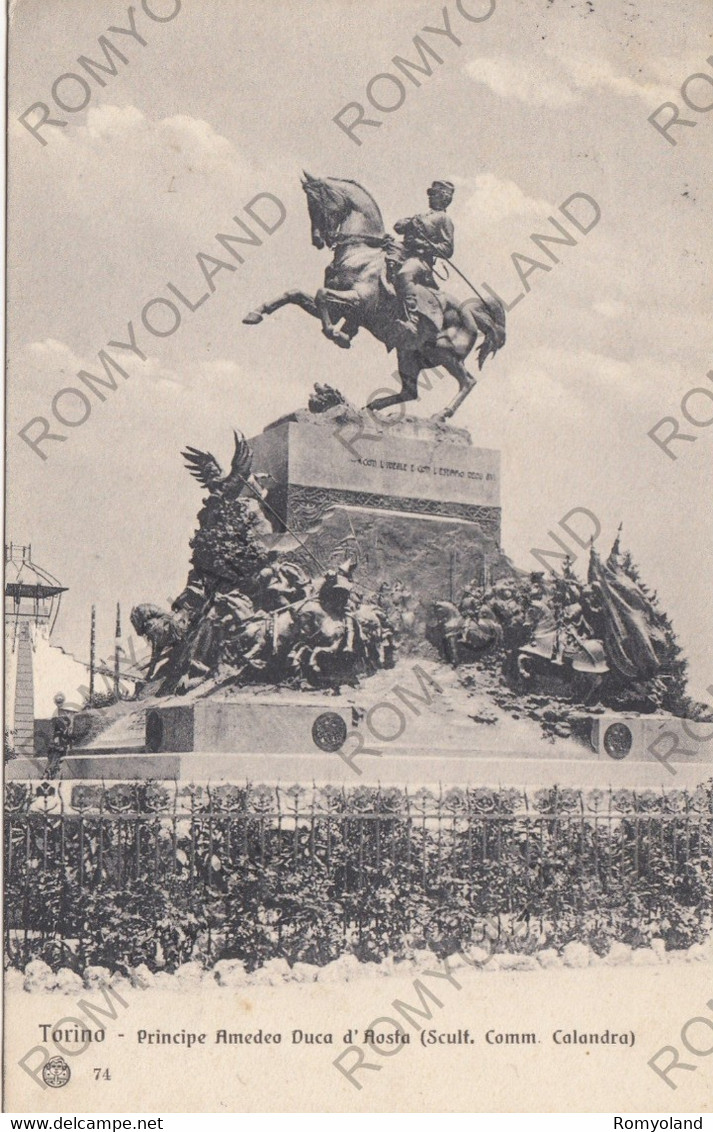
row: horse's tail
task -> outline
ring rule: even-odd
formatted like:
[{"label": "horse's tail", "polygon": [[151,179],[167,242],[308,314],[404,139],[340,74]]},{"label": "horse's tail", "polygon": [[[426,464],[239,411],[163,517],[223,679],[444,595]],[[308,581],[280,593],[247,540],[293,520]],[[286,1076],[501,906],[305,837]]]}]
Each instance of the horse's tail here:
[{"label": "horse's tail", "polygon": [[461,308],[461,313],[466,321],[472,320],[473,326],[484,336],[478,352],[478,369],[482,369],[485,362],[490,355],[495,355],[504,344],[506,340],[505,326],[506,322],[506,312],[500,300],[494,297],[487,302],[479,297],[468,301]]}]

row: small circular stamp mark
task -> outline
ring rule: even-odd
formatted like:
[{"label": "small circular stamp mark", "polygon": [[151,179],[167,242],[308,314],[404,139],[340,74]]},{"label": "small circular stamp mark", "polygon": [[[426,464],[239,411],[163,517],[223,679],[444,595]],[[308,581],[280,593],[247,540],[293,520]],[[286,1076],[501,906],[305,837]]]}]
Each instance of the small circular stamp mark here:
[{"label": "small circular stamp mark", "polygon": [[71,1075],[70,1067],[64,1058],[60,1056],[56,1056],[49,1059],[42,1068],[42,1076],[46,1085],[52,1088],[60,1088],[64,1086],[69,1082]]},{"label": "small circular stamp mark", "polygon": [[312,738],[316,746],[326,752],[334,753],[342,747],[347,737],[347,726],[343,718],[338,713],[329,711],[320,714],[314,721],[312,728]]}]

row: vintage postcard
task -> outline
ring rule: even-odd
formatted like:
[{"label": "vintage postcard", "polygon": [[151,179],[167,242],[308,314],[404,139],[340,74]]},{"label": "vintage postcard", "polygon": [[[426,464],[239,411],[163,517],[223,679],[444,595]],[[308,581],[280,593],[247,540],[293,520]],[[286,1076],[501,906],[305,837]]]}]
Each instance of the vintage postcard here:
[{"label": "vintage postcard", "polygon": [[4,1106],[11,1113],[147,1113],[139,1129],[169,1113],[352,1112],[606,1113],[659,1115],[654,1128],[699,1128],[711,1105],[713,1022],[711,975],[713,668],[712,552],[713,334],[713,39],[705,0],[18,0],[11,0],[8,21],[7,490],[5,499]]}]

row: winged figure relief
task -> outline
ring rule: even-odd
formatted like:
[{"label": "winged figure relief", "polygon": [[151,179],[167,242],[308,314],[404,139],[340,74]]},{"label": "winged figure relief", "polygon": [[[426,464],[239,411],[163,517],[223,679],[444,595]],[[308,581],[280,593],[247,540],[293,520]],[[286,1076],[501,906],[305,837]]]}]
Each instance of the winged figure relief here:
[{"label": "winged figure relief", "polygon": [[245,495],[246,506],[260,518],[264,534],[272,533],[273,527],[265,503],[267,495],[267,482],[270,477],[265,473],[252,473],[253,452],[241,431],[234,429],[235,446],[230,468],[226,474],[212,453],[189,446],[181,453],[184,458],[186,467],[190,473],[211,495],[233,500]]},{"label": "winged figure relief", "polygon": [[218,492],[233,499],[248,491],[250,486],[249,479],[251,473],[253,458],[252,452],[243,434],[234,429],[235,447],[229,471],[226,475],[217,460],[212,454],[189,446],[181,453],[192,476],[196,479],[211,493]]}]

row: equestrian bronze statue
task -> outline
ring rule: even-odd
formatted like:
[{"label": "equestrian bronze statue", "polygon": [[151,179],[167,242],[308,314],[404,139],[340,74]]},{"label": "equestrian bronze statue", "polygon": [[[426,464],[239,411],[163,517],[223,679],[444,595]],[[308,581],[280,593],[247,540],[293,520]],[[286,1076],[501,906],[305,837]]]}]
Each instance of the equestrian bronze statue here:
[{"label": "equestrian bronze statue", "polygon": [[435,418],[441,421],[451,417],[476,385],[476,378],[466,369],[465,360],[479,341],[478,368],[505,343],[505,310],[496,298],[485,300],[477,292],[463,303],[438,288],[433,268],[439,258],[449,262],[453,249],[453,225],[445,211],[454,193],[450,182],[435,181],[429,191],[430,210],[395,224],[401,242],[386,233],[379,206],[364,188],[352,180],[332,178],[318,179],[305,173],[302,183],[308,202],[313,246],[333,249],[333,258],[325,273],[325,284],[313,296],[301,290],[290,290],[250,312],[242,321],[253,325],[286,304],[295,304],[321,321],[324,336],[346,349],[362,326],[390,350],[396,349],[402,390],[373,399],[368,406],[372,411],[417,399],[420,371],[442,366],[456,379],[459,389],[452,402]]}]

